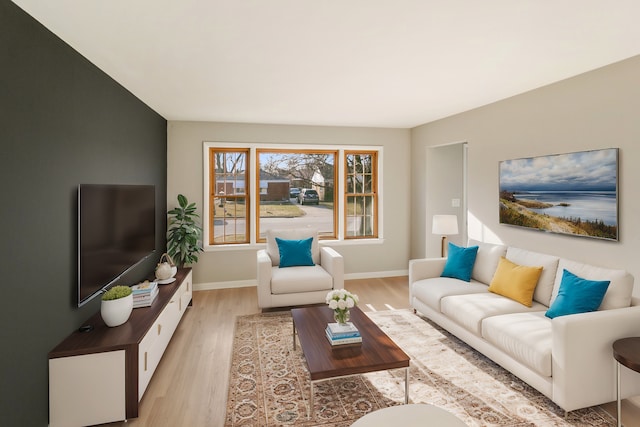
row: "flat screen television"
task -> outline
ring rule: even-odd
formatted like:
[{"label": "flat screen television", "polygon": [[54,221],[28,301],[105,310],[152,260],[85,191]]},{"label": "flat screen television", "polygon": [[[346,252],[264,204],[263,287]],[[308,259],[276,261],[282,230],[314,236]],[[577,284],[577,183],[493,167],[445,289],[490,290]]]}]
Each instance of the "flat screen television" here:
[{"label": "flat screen television", "polygon": [[82,306],[108,288],[155,252],[155,185],[114,185],[80,184],[78,190],[78,307]]}]

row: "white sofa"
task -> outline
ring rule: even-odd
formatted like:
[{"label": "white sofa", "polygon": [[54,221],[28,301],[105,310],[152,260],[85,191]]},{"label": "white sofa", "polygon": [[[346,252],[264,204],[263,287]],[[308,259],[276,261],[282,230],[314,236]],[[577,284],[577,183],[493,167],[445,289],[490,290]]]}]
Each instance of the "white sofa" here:
[{"label": "white sofa", "polygon": [[[470,282],[441,276],[447,258],[437,258],[410,260],[409,268],[410,304],[415,310],[453,334],[538,390],[567,412],[616,400],[616,378],[615,361],[612,355],[612,344],[616,339],[632,336],[640,336],[640,300],[632,297],[633,277],[625,271],[601,268],[519,248],[483,243],[470,240],[469,245],[479,246]],[[545,313],[557,295],[564,269],[588,280],[611,280],[598,311],[547,318]],[[542,266],[543,270],[536,286],[531,307],[489,291],[489,286],[502,256],[516,264],[523,266]],[[622,398],[640,394],[640,375],[623,367],[621,371]]]}]

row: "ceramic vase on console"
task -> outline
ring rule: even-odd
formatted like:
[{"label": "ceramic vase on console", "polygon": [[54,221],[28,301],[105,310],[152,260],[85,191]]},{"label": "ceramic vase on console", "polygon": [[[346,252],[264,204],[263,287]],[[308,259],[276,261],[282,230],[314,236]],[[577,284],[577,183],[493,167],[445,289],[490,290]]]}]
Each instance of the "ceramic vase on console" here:
[{"label": "ceramic vase on console", "polygon": [[106,325],[110,327],[116,327],[126,322],[129,318],[133,309],[133,295],[131,294],[125,297],[113,300],[101,301],[101,315]]}]

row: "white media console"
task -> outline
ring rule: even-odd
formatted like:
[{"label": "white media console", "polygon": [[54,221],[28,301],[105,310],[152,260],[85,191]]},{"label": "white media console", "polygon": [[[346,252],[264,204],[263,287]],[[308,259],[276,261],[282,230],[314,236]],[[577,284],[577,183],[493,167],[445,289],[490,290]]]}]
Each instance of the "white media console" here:
[{"label": "white media console", "polygon": [[86,322],[94,327],[88,332],[75,331],[49,353],[49,410],[50,426],[86,426],[130,419],[138,416],[138,405],[165,350],[187,307],[192,302],[192,273],[190,268],[178,270],[175,283],[160,286],[159,295],[150,307],[136,308],[127,322],[115,328],[107,327],[98,313]]}]

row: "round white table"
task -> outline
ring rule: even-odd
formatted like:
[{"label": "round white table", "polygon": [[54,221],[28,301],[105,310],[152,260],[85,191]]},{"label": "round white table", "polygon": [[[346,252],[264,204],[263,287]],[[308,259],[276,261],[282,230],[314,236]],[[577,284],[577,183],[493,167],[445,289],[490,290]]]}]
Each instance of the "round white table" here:
[{"label": "round white table", "polygon": [[403,427],[422,427],[428,425],[442,427],[466,427],[466,424],[452,414],[441,408],[432,405],[424,404],[408,404],[389,407],[369,413],[355,422],[351,427],[387,427],[393,425],[400,425]]}]

